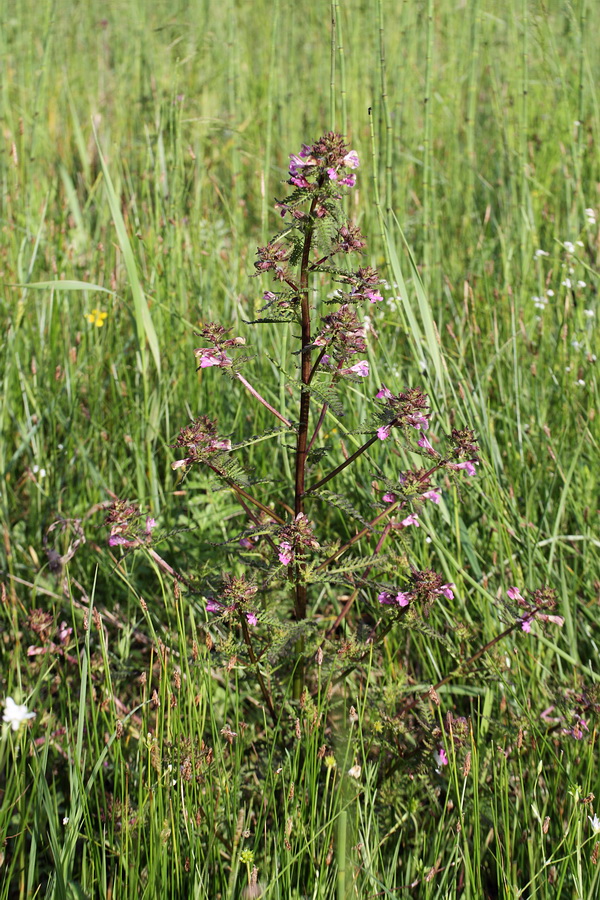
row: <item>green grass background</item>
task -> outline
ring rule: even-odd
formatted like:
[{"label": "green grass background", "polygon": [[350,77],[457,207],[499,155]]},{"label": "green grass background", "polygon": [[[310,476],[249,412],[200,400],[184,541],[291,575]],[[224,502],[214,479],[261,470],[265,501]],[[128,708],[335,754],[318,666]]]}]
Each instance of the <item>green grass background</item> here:
[{"label": "green grass background", "polygon": [[[0,743],[0,897],[251,897],[250,850],[264,897],[597,897],[589,793],[600,794],[594,719],[581,742],[539,717],[551,705],[567,718],[598,681],[598,322],[599,54],[600,9],[595,2],[447,0],[316,2],[21,2],[0,8],[0,178],[1,570],[0,691],[37,710],[34,724]],[[201,470],[178,485],[170,445],[191,414],[210,413],[224,432],[245,439],[273,425],[265,410],[217,372],[194,373],[195,327],[216,319],[248,337],[254,359],[247,371],[275,406],[294,410],[276,364],[290,365],[291,338],[271,326],[248,329],[265,286],[251,278],[254,253],[279,225],[272,199],[285,195],[288,155],[330,128],[343,131],[363,162],[347,207],[369,240],[368,259],[389,281],[385,304],[371,309],[370,384],[353,388],[345,422],[327,420],[336,464],[340,436],[363,420],[378,385],[422,385],[431,395],[436,433],[465,425],[477,430],[483,459],[477,476],[428,515],[410,550],[416,565],[432,565],[457,585],[455,602],[432,613],[432,629],[451,629],[451,652],[423,634],[393,634],[358,674],[333,688],[338,647],[328,646],[311,703],[298,709],[281,686],[280,729],[266,723],[252,674],[229,646],[211,649],[203,603],[174,589],[146,555],[111,555],[99,505],[116,495],[137,500],[159,520],[160,554],[179,570],[199,573],[215,563],[214,542],[241,531],[242,514],[230,492],[215,492]],[[557,589],[564,628],[513,635],[418,714],[431,735],[448,710],[470,717],[471,735],[440,775],[430,762],[394,771],[417,726],[388,721],[417,684],[425,689],[504,628],[496,602],[510,584],[533,588],[544,582]],[[392,478],[403,462],[383,445],[331,484],[365,512],[376,470]],[[70,658],[26,652],[39,641],[27,622],[37,607],[75,628]],[[292,461],[284,438],[251,445],[245,456],[258,478],[289,471]],[[355,525],[339,511],[314,505],[322,533],[351,537]],[[65,555],[82,528],[86,538],[59,577],[49,570],[46,549]],[[342,603],[333,591],[313,598],[315,612],[327,626]],[[97,307],[108,314],[101,329],[85,319]],[[359,781],[345,774],[353,763],[363,766]],[[230,744],[220,732],[227,725],[239,736]],[[543,310],[533,303],[553,290]],[[361,437],[344,436],[349,451]]]}]

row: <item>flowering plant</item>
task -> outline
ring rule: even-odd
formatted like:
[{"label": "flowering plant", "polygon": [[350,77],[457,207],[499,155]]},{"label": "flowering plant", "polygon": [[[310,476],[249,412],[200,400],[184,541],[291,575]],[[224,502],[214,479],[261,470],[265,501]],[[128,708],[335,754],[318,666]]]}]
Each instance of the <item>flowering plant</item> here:
[{"label": "flowering plant", "polygon": [[[238,572],[208,573],[204,590],[205,610],[226,628],[228,649],[232,636],[239,633],[269,709],[275,709],[263,671],[277,655],[275,648],[293,649],[295,698],[302,696],[306,658],[316,649],[308,644],[308,634],[316,634],[317,648],[332,637],[360,594],[377,620],[368,640],[380,639],[395,625],[432,631],[424,623],[433,606],[454,599],[455,586],[431,568],[421,570],[411,562],[406,536],[407,529],[420,527],[420,512],[425,503],[441,504],[441,483],[476,475],[480,449],[470,428],[454,428],[445,436],[432,436],[430,399],[419,386],[405,386],[401,392],[383,384],[371,399],[371,414],[357,432],[368,437],[353,453],[327,470],[328,447],[318,445],[328,413],[343,416],[342,388],[348,383],[359,384],[368,377],[367,332],[360,306],[381,302],[381,275],[371,266],[348,262],[366,248],[359,227],[345,218],[342,196],[356,185],[359,158],[339,134],[330,132],[290,157],[288,184],[292,191],[276,205],[284,222],[281,230],[256,252],[255,277],[269,275],[276,284],[263,292],[264,305],[251,324],[276,323],[297,334],[297,374],[285,376],[297,409],[275,409],[241,372],[250,357],[236,353],[247,341],[219,323],[206,323],[198,331],[204,345],[194,350],[199,369],[221,370],[221,374],[237,381],[278,420],[278,426],[260,438],[289,434],[294,440],[294,473],[291,485],[273,481],[260,497],[236,455],[248,442],[233,443],[230,437],[219,433],[217,422],[203,414],[182,428],[173,446],[183,452],[171,465],[183,475],[200,463],[233,491],[247,518],[243,532],[223,546],[229,556],[235,550],[238,559],[227,563]],[[395,439],[409,455],[422,458],[423,466],[398,472],[390,479],[380,476],[384,491],[369,521],[359,515],[348,500],[323,488],[375,444]],[[142,528],[137,511],[118,503],[109,514],[110,543],[133,548],[152,540],[153,518]],[[330,534],[316,536],[316,504],[325,502],[336,507],[363,524],[348,541]],[[309,619],[313,588],[320,590],[343,588],[345,603],[326,632]],[[515,627],[528,631],[532,620],[553,621],[557,618],[541,613],[536,600],[515,611]],[[357,543],[374,539],[376,545],[365,558],[356,555]],[[327,278],[335,283],[333,292],[322,289]]]}]

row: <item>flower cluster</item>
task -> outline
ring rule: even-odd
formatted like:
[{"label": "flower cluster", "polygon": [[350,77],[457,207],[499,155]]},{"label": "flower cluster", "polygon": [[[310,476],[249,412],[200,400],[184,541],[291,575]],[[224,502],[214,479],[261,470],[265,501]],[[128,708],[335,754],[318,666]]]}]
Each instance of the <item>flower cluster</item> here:
[{"label": "flower cluster", "polygon": [[323,327],[314,341],[314,345],[318,347],[327,347],[329,358],[334,360],[342,367],[351,356],[366,349],[365,328],[359,321],[353,309],[347,304],[343,304],[334,312],[326,316],[322,317]]},{"label": "flower cluster", "polygon": [[313,186],[311,180],[321,186],[326,180],[342,185],[353,187],[356,182],[356,175],[351,171],[359,167],[359,157],[355,150],[348,150],[342,135],[330,132],[320,138],[312,145],[303,145],[299,154],[290,154],[289,177],[288,183],[298,188],[309,189]]},{"label": "flower cluster", "polygon": [[214,345],[212,348],[195,348],[194,353],[199,362],[198,368],[203,368],[215,366],[222,367],[230,367],[232,364],[232,359],[226,354],[226,348],[232,348],[245,344],[245,338],[239,337],[226,339],[226,335],[232,329],[226,329],[222,326],[214,323],[208,323],[201,328],[200,336]]},{"label": "flower cluster", "polygon": [[307,550],[319,549],[320,545],[314,536],[311,524],[304,513],[299,513],[293,523],[283,526],[279,532],[278,554],[281,564],[287,566],[298,556],[303,557]]},{"label": "flower cluster", "polygon": [[172,465],[173,470],[189,466],[194,463],[207,460],[212,455],[221,451],[231,450],[231,441],[227,439],[222,439],[218,437],[216,421],[212,421],[207,416],[202,415],[181,430],[175,442],[172,446],[177,447],[185,447],[189,452],[186,458],[174,461]]},{"label": "flower cluster", "polygon": [[257,611],[252,605],[252,601],[258,590],[257,586],[248,581],[243,575],[237,576],[225,573],[223,577],[218,600],[214,597],[206,598],[206,611],[226,617],[236,614],[242,614],[250,625],[255,626],[258,622]]},{"label": "flower cluster", "polygon": [[398,486],[394,491],[388,490],[382,497],[383,501],[387,503],[395,503],[402,499],[428,500],[439,505],[441,498],[441,494],[435,489],[431,487],[427,470],[421,468],[416,470],[411,470],[400,474],[398,481]]},{"label": "flower cluster", "polygon": [[290,274],[286,264],[290,256],[289,250],[281,244],[271,240],[266,246],[257,248],[258,261],[254,265],[257,270],[257,275],[267,271],[272,271],[276,279],[282,282],[286,281],[290,278]]},{"label": "flower cluster", "polygon": [[420,388],[412,388],[395,396],[384,384],[376,395],[376,399],[386,401],[381,416],[386,422],[376,432],[380,440],[385,440],[390,434],[392,427],[397,426],[404,428],[409,427],[423,431],[429,428],[428,396],[422,392]]},{"label": "flower cluster", "polygon": [[367,300],[372,303],[375,303],[383,300],[383,296],[377,288],[383,283],[377,271],[368,266],[358,268],[357,272],[348,274],[343,276],[343,282],[351,286],[349,293],[342,291],[342,295],[349,302],[359,302],[363,300]]},{"label": "flower cluster", "polygon": [[455,586],[451,583],[444,583],[442,576],[430,569],[423,570],[413,570],[409,578],[409,582],[406,590],[393,591],[385,590],[379,593],[378,598],[380,604],[403,608],[407,607],[411,604],[417,602],[421,605],[422,613],[427,615],[432,605],[440,596],[444,596],[448,599],[453,599]]},{"label": "flower cluster", "polygon": [[127,501],[117,500],[109,507],[104,523],[110,527],[110,534],[108,542],[110,546],[123,546],[127,548],[132,548],[150,542],[152,535],[152,530],[157,526],[154,518],[147,516],[142,527],[141,522],[141,516],[138,506],[134,504],[128,504]]},{"label": "flower cluster", "polygon": [[531,632],[531,624],[533,620],[552,623],[561,627],[564,623],[564,618],[544,611],[554,609],[556,604],[556,590],[545,587],[529,592],[530,600],[524,598],[516,586],[510,586],[506,592],[509,599],[515,602],[520,609],[524,611],[521,616],[521,626],[523,631],[527,633]]}]

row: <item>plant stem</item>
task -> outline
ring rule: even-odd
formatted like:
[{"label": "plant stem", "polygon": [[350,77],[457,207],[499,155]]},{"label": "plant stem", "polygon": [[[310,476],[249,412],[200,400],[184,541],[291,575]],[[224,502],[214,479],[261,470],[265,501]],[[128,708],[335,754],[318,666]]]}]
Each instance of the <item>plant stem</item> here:
[{"label": "plant stem", "polygon": [[248,652],[251,663],[255,666],[257,678],[262,693],[272,718],[275,726],[277,726],[278,720],[277,714],[269,691],[266,685],[262,674],[258,669],[258,663],[253,648],[247,622],[241,613],[240,618],[244,639]]},{"label": "plant stem", "polygon": [[338,474],[349,465],[371,446],[379,438],[375,435],[357,450],[347,459],[326,476],[310,487],[304,494],[305,496],[316,490]]},{"label": "plant stem", "polygon": [[331,556],[317,567],[315,571],[317,574],[324,569],[341,555],[355,543],[368,533],[372,531],[373,527],[393,512],[404,507],[405,500],[391,504],[377,516],[363,529],[341,547]]},{"label": "plant stem", "polygon": [[[360,584],[354,590],[347,601],[334,622],[326,632],[326,639],[330,639],[337,628],[347,615],[358,595]],[[375,549],[374,555],[378,555],[386,539],[392,528],[392,523],[387,523]],[[364,583],[373,567],[373,563],[366,568],[361,577],[361,582]]]},{"label": "plant stem", "polygon": [[282,415],[264,399],[240,373],[236,373],[235,377],[240,381],[257,400],[271,412],[282,422],[288,427],[292,427],[292,423]]}]

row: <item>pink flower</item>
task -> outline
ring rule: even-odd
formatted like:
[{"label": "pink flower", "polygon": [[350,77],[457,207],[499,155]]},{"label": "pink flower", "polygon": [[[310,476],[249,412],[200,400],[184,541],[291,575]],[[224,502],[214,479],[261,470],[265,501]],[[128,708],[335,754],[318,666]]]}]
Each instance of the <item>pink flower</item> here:
[{"label": "pink flower", "polygon": [[146,517],[146,526],[145,528],[146,534],[150,534],[150,533],[156,526],[156,521],[154,518],[150,517]]},{"label": "pink flower", "polygon": [[327,168],[327,173],[330,179],[330,180],[334,180],[334,181],[338,179],[338,174],[335,168]]},{"label": "pink flower", "polygon": [[420,528],[420,523],[416,514],[411,514],[399,523],[404,527],[407,527],[413,525]]},{"label": "pink flower", "polygon": [[387,425],[385,426],[381,426],[377,431],[377,436],[380,440],[384,440],[388,438],[390,434],[392,425]]},{"label": "pink flower", "polygon": [[448,759],[444,748],[440,747],[436,753],[434,753],[434,760],[438,766],[444,766],[448,765]]},{"label": "pink flower", "polygon": [[362,360],[349,368],[347,371],[353,372],[362,377],[368,377],[369,373],[369,364],[367,360]]},{"label": "pink flower", "polygon": [[428,439],[423,434],[417,441],[418,446],[422,447],[431,453],[435,454],[435,451]]},{"label": "pink flower", "polygon": [[[378,302],[383,300],[383,296],[377,291],[373,289],[365,290],[364,295],[372,303]],[[344,180],[342,180],[342,183],[348,183]],[[348,176],[353,178],[355,176]]]},{"label": "pink flower", "polygon": [[392,393],[386,386],[382,384],[382,387],[376,395],[377,399],[385,398],[386,399],[390,399],[394,397]]},{"label": "pink flower", "polygon": [[195,355],[199,361],[199,367],[202,368],[214,366],[223,367],[227,367],[232,365],[232,361],[223,350],[213,348],[205,349],[199,348],[194,351]]},{"label": "pink flower", "polygon": [[293,552],[291,544],[287,541],[283,541],[279,546],[278,551],[278,558],[282,565],[288,565],[292,562],[293,558]]},{"label": "pink flower", "polygon": [[356,183],[356,177],[354,174],[350,174],[341,179],[339,183],[350,187],[354,187]]},{"label": "pink flower", "polygon": [[289,180],[294,186],[301,188],[309,188],[310,184],[304,176],[300,175],[292,175]]},{"label": "pink flower", "polygon": [[122,535],[118,534],[114,534],[109,537],[108,542],[109,546],[124,545],[128,545],[132,542],[126,538]]},{"label": "pink flower", "polygon": [[409,605],[409,603],[412,598],[412,594],[408,592],[398,592],[395,599],[397,604],[401,607],[405,607]]},{"label": "pink flower", "polygon": [[258,622],[257,616],[253,613],[248,613],[247,612],[246,617],[248,624],[252,626],[257,626]]},{"label": "pink flower", "polygon": [[388,591],[383,591],[378,594],[378,600],[380,604],[385,605],[392,605],[395,601],[394,595]]},{"label": "pink flower", "polygon": [[350,150],[346,155],[343,160],[344,165],[349,168],[353,169],[359,167],[360,163],[358,153],[354,150]]},{"label": "pink flower", "polygon": [[392,503],[396,502],[396,496],[393,492],[389,492],[385,494],[384,494],[382,498],[383,501],[388,503]]},{"label": "pink flower", "polygon": [[522,625],[521,625],[523,632],[528,633],[532,632],[531,631],[531,624],[529,619],[525,617],[522,621]]},{"label": "pink flower", "polygon": [[427,417],[418,415],[413,415],[408,420],[408,424],[417,430],[428,430],[429,424]]},{"label": "pink flower", "polygon": [[545,622],[549,622],[558,626],[561,627],[564,625],[564,617],[555,615],[551,615],[538,613],[536,616],[540,621]]},{"label": "pink flower", "polygon": [[474,464],[469,461],[465,461],[456,465],[456,469],[465,469],[467,476],[473,476],[477,473]]},{"label": "pink flower", "polygon": [[506,591],[508,598],[514,601],[519,601],[526,602],[520,593],[519,588],[512,586]]},{"label": "pink flower", "polygon": [[216,613],[222,612],[224,608],[222,604],[217,601],[213,599],[208,599],[206,602],[206,608],[207,612]]},{"label": "pink flower", "polygon": [[433,490],[429,490],[421,495],[424,499],[430,500],[435,503],[439,504],[441,499],[441,495],[437,491]]}]

